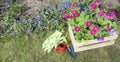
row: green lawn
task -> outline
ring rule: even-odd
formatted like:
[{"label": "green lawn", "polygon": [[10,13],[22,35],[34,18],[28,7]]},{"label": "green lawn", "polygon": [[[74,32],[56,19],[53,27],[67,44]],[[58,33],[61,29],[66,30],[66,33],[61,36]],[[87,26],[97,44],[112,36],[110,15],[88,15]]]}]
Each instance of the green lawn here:
[{"label": "green lawn", "polygon": [[[4,42],[7,41],[9,42],[4,43],[0,43],[0,62],[119,62],[120,60],[120,38],[117,39],[115,44],[111,46],[95,49],[81,52],[77,53],[75,54],[77,54],[77,58],[75,59],[72,58],[67,52],[63,53],[54,53],[52,52],[48,54],[44,54],[44,52],[41,47],[42,45],[43,40],[40,40],[39,37],[38,39],[36,35],[33,35],[32,38],[27,39],[29,38],[25,36],[23,36],[16,40],[13,38],[9,38],[9,37],[5,39],[0,39],[0,41]],[[120,27],[120,23],[118,23],[119,26],[117,26]],[[119,28],[119,32],[120,32],[120,28]],[[119,35],[120,37],[120,34]]]}]

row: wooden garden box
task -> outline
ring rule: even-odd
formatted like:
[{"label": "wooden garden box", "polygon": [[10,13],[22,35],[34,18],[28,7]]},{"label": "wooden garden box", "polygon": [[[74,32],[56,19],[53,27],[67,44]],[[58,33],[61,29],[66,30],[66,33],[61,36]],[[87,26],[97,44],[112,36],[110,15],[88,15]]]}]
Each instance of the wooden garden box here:
[{"label": "wooden garden box", "polygon": [[74,48],[75,53],[76,52],[88,50],[97,48],[111,45],[115,43],[115,39],[119,36],[117,35],[106,37],[103,39],[105,40],[101,42],[96,39],[82,42],[80,43],[76,42],[73,32],[71,26],[69,26],[68,29],[71,40]]}]

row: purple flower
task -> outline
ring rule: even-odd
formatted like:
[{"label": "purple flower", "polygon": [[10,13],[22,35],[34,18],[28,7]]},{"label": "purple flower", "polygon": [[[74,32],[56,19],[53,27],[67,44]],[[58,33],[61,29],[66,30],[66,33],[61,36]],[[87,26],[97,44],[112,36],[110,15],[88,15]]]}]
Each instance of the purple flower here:
[{"label": "purple flower", "polygon": [[40,20],[40,16],[38,15],[34,17],[36,20]]},{"label": "purple flower", "polygon": [[60,11],[64,9],[65,8],[61,6],[57,8],[59,9],[57,10],[61,10]]},{"label": "purple flower", "polygon": [[53,9],[58,9],[58,6],[56,5],[54,5],[49,8]]},{"label": "purple flower", "polygon": [[107,14],[106,15],[106,19],[111,20],[109,19],[113,19],[116,15],[115,11],[113,11]]},{"label": "purple flower", "polygon": [[36,25],[36,23],[35,22],[31,22],[31,27],[35,27]]},{"label": "purple flower", "polygon": [[109,33],[110,33],[111,37],[112,36],[117,34],[115,30],[116,29],[111,29]]},{"label": "purple flower", "polygon": [[109,20],[113,18],[112,17],[111,14],[106,14],[105,18]]},{"label": "purple flower", "polygon": [[20,20],[20,25],[22,25],[25,21],[25,19],[24,18],[20,18],[21,22]]},{"label": "purple flower", "polygon": [[54,21],[50,21],[51,26],[52,25],[56,23],[56,24],[60,22],[57,20],[52,20]]},{"label": "purple flower", "polygon": [[104,40],[104,37],[100,36],[97,40],[101,42]]},{"label": "purple flower", "polygon": [[90,14],[90,10],[86,10],[86,13],[89,14]]},{"label": "purple flower", "polygon": [[24,18],[20,18],[21,21],[24,22],[25,22],[25,19]]},{"label": "purple flower", "polygon": [[70,6],[70,2],[61,2],[61,7],[65,8],[69,8]]},{"label": "purple flower", "polygon": [[110,13],[112,17],[115,17],[116,16],[116,12],[115,11],[111,11]]},{"label": "purple flower", "polygon": [[68,8],[70,7],[70,2],[66,2],[64,4],[65,6],[63,7]]},{"label": "purple flower", "polygon": [[80,10],[80,11],[84,11],[85,10],[83,5],[82,7],[81,5]]}]

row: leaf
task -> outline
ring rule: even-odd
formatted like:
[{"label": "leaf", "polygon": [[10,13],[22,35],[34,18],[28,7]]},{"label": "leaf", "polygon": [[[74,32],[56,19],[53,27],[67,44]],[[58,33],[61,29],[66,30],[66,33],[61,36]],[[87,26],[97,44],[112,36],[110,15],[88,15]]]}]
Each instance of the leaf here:
[{"label": "leaf", "polygon": [[86,12],[81,12],[80,16],[83,17],[86,15]]},{"label": "leaf", "polygon": [[85,18],[86,21],[88,21],[90,16],[88,14]]}]

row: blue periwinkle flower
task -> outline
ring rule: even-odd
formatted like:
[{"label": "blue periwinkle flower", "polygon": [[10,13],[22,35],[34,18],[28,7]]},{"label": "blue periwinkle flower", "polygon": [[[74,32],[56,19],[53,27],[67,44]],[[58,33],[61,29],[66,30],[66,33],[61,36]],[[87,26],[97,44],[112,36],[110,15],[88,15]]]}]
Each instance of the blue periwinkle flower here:
[{"label": "blue periwinkle flower", "polygon": [[104,37],[100,36],[98,39],[99,42],[100,40],[100,42],[104,40]]},{"label": "blue periwinkle flower", "polygon": [[70,2],[64,2],[64,6],[65,8],[69,8],[70,6]]},{"label": "blue periwinkle flower", "polygon": [[24,24],[25,23],[25,19],[24,18],[20,18],[20,25]]},{"label": "blue periwinkle flower", "polygon": [[57,10],[63,10],[65,8],[61,6],[57,8],[59,9]]},{"label": "blue periwinkle flower", "polygon": [[24,22],[26,20],[24,18],[20,18],[20,20]]},{"label": "blue periwinkle flower", "polygon": [[116,29],[111,29],[109,33],[110,33],[111,37],[112,36],[117,34],[115,30]]},{"label": "blue periwinkle flower", "polygon": [[59,22],[58,20],[52,20],[54,21],[50,21],[50,23],[51,25],[56,23],[60,23]]},{"label": "blue periwinkle flower", "polygon": [[90,14],[90,10],[86,10],[86,13],[89,14]]},{"label": "blue periwinkle flower", "polygon": [[45,22],[45,20],[41,20],[41,22]]},{"label": "blue periwinkle flower", "polygon": [[50,21],[51,26],[53,24],[55,23],[52,21]]},{"label": "blue periwinkle flower", "polygon": [[53,9],[58,9],[58,6],[57,5],[53,5],[52,8]]},{"label": "blue periwinkle flower", "polygon": [[55,23],[59,23],[59,21],[58,20],[54,20]]},{"label": "blue periwinkle flower", "polygon": [[81,11],[81,12],[85,10],[84,7],[85,6],[81,6],[79,10]]},{"label": "blue periwinkle flower", "polygon": [[13,21],[14,23],[18,23],[18,20],[14,19]]},{"label": "blue periwinkle flower", "polygon": [[35,27],[36,25],[35,21],[34,23],[33,21],[31,24],[32,27]]},{"label": "blue periwinkle flower", "polygon": [[40,16],[38,15],[34,17],[35,19],[40,21]]},{"label": "blue periwinkle flower", "polygon": [[58,10],[62,10],[66,8],[69,8],[70,6],[70,2],[61,2],[59,8],[58,6]]},{"label": "blue periwinkle flower", "polygon": [[69,8],[70,6],[70,2],[61,2],[61,3],[60,7],[61,6],[64,8]]},{"label": "blue periwinkle flower", "polygon": [[41,11],[46,12],[47,10],[45,8]]}]

